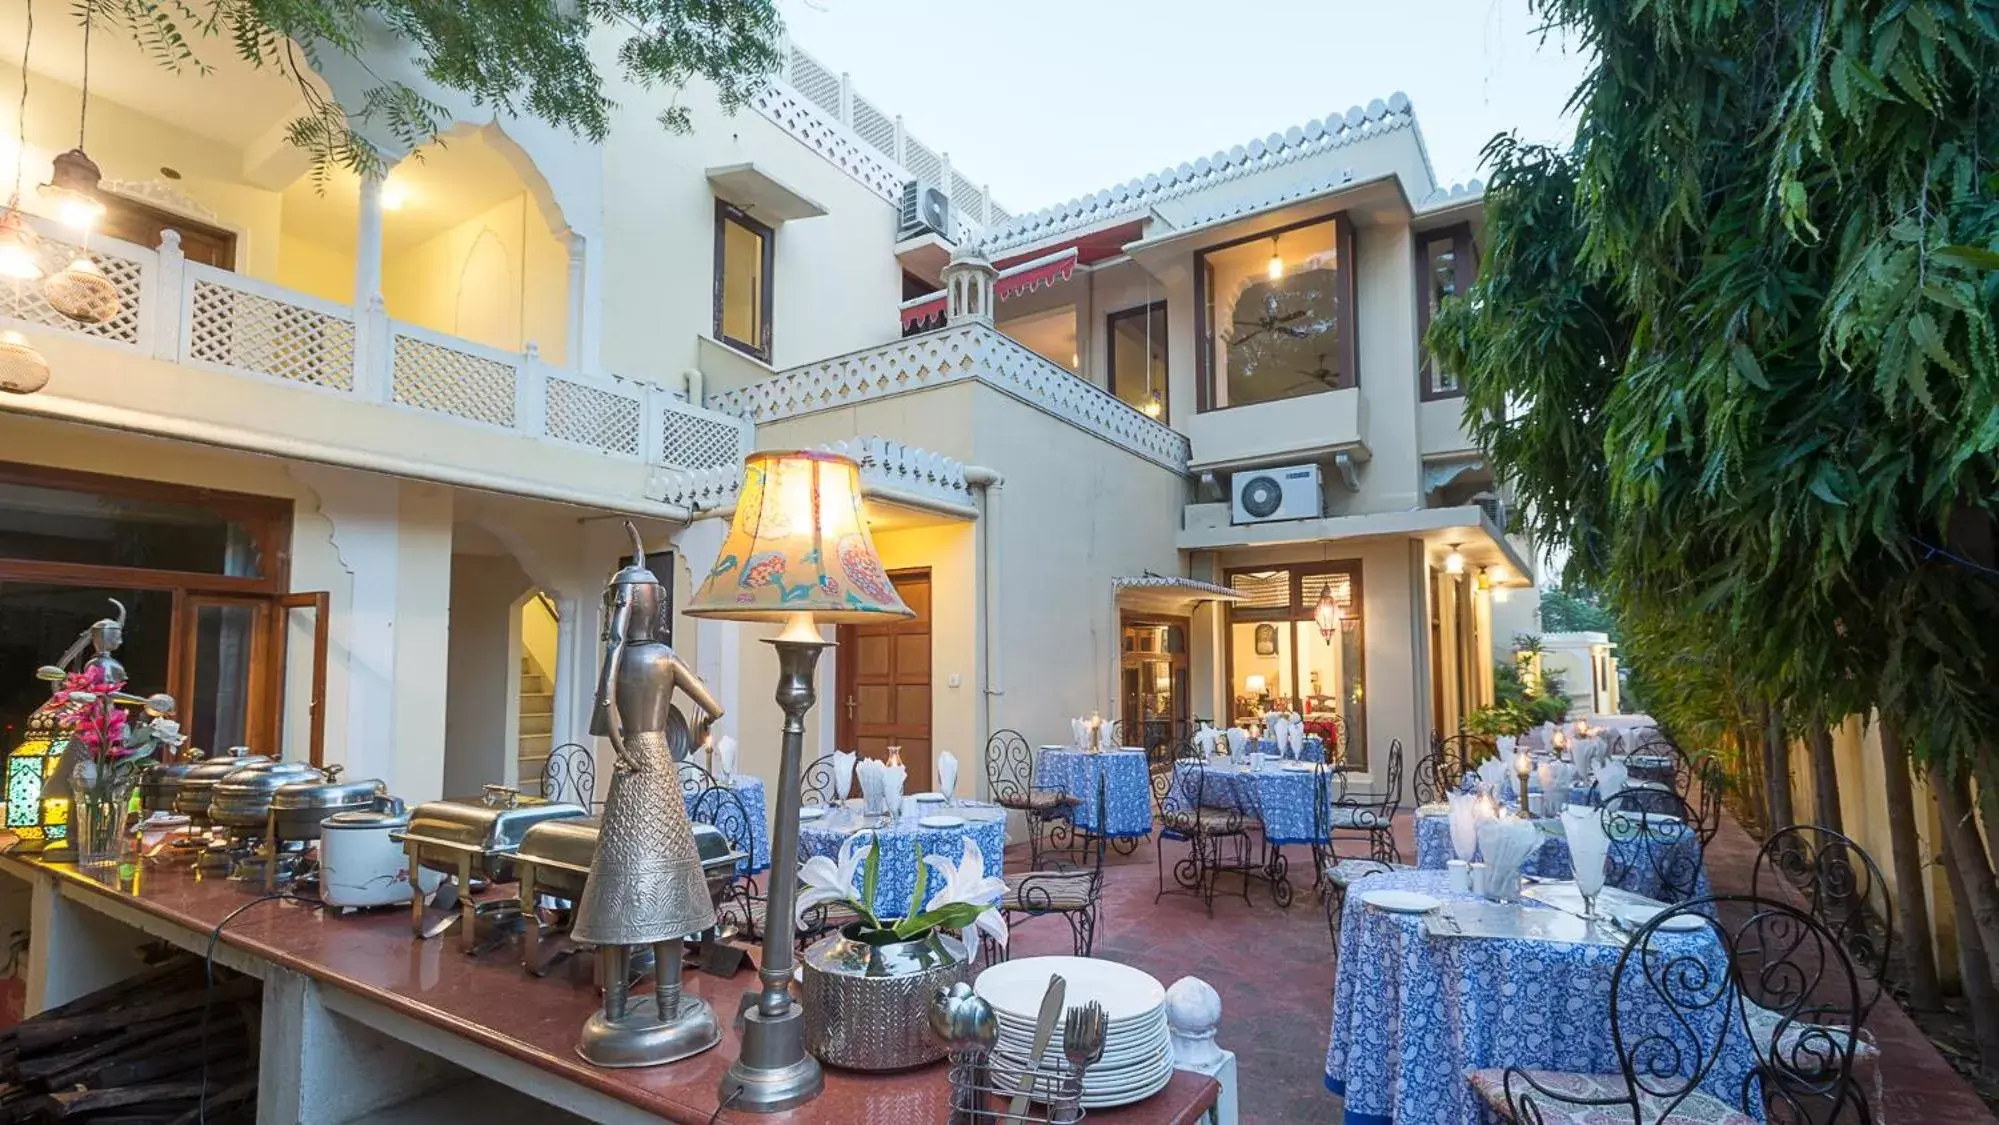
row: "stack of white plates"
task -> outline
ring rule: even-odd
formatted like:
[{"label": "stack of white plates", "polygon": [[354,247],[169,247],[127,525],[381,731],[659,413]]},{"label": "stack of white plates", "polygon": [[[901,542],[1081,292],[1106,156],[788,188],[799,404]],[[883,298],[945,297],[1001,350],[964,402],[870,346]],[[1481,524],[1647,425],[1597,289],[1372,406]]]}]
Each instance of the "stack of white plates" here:
[{"label": "stack of white plates", "polygon": [[[1082,1105],[1091,1110],[1130,1104],[1154,1095],[1169,1083],[1174,1068],[1166,1020],[1164,987],[1151,975],[1118,962],[1089,958],[1055,956],[1020,959],[996,965],[979,974],[974,990],[992,1006],[999,1020],[999,1037],[992,1061],[995,1078],[1003,1088],[1011,1088],[1031,1054],[1038,1013],[1051,975],[1061,975],[1066,983],[1064,1009],[1079,1007],[1095,999],[1107,1010],[1108,1026],[1102,1058],[1084,1073]],[[1063,1020],[1058,1017],[1048,1051],[1049,1059],[1063,1059]]]}]

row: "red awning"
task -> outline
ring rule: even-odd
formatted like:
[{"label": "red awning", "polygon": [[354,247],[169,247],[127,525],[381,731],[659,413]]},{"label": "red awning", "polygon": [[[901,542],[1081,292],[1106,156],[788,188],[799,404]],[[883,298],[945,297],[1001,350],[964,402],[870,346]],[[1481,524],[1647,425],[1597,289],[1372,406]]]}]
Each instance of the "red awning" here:
[{"label": "red awning", "polygon": [[[1045,286],[1070,280],[1078,260],[1078,249],[1072,247],[1011,266],[1000,272],[995,284],[996,300],[1003,301]],[[901,306],[901,319],[905,330],[942,315],[946,302],[946,294],[941,291],[906,302]]]}]

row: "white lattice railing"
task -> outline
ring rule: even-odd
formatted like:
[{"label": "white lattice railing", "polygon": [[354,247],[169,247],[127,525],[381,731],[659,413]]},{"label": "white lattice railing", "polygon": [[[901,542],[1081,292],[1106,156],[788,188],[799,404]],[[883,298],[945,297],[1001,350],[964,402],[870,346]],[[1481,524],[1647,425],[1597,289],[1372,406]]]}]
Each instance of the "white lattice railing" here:
[{"label": "white lattice railing", "polygon": [[[817,448],[851,457],[859,463],[864,494],[970,514],[974,500],[961,462],[947,456],[877,436],[864,436],[823,445]],[[740,489],[742,473],[733,467],[677,470],[664,475],[664,500],[697,510],[724,507],[733,503]]]},{"label": "white lattice railing", "polygon": [[846,73],[837,73],[804,50],[790,44],[783,53],[779,71],[752,103],[761,113],[893,204],[900,201],[903,184],[913,179],[941,188],[951,200],[954,213],[951,235],[958,240],[1009,218],[1009,214],[992,201],[989,189],[952,168],[948,155],[908,134],[899,115],[892,114],[855,92]]},{"label": "white lattice railing", "polygon": [[[83,336],[101,344],[215,373],[263,380],[479,425],[679,470],[712,469],[735,475],[752,444],[752,426],[742,418],[689,405],[658,386],[615,376],[551,368],[530,351],[514,354],[389,319],[381,308],[359,310],[185,259],[176,232],[166,231],[157,250],[98,236],[90,239],[89,256],[118,290],[120,309],[107,323],[86,326],[66,318],[49,304],[36,283],[0,284],[0,323]],[[28,215],[44,270],[53,274],[82,251],[56,224]]]},{"label": "white lattice railing", "polygon": [[761,424],[971,379],[978,380],[1074,426],[1175,471],[1185,471],[1189,456],[1189,439],[1064,368],[1050,362],[983,323],[967,323],[911,336],[882,346],[791,369],[747,387],[709,396],[710,406]]}]

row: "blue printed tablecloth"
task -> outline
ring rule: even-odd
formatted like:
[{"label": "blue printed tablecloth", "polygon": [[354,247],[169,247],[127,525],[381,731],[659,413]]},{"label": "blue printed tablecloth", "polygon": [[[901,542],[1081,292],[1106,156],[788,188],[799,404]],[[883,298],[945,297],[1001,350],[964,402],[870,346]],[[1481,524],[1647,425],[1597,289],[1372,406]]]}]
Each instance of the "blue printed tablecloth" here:
[{"label": "blue printed tablecloth", "polygon": [[1278,757],[1321,762],[1326,759],[1326,750],[1322,739],[1316,735],[1307,735],[1302,749],[1286,748],[1280,751],[1275,740],[1266,738],[1246,743],[1245,752],[1257,752]]},{"label": "blue printed tablecloth", "polygon": [[[1325,1082],[1344,1099],[1346,1125],[1479,1121],[1478,1103],[1464,1076],[1469,1069],[1512,1066],[1607,1074],[1620,1070],[1610,1030],[1609,992],[1622,947],[1522,939],[1437,939],[1423,932],[1421,917],[1367,908],[1358,897],[1368,889],[1399,889],[1452,898],[1443,872],[1417,871],[1377,874],[1356,885],[1343,913]],[[1619,1023],[1628,1042],[1649,1034],[1688,1041],[1688,1034],[1653,991],[1629,977]],[[1745,1036],[1729,1035],[1703,1089],[1731,1103],[1755,1060]],[[1725,951],[1710,930],[1688,935],[1656,934],[1654,948],[1700,959],[1719,980],[1730,972]]]},{"label": "blue printed tablecloth", "polygon": [[1200,802],[1211,807],[1236,809],[1262,821],[1265,838],[1272,844],[1310,843],[1322,838],[1313,812],[1317,771],[1271,769],[1252,770],[1225,764],[1213,764],[1198,768],[1183,763],[1176,766],[1172,795],[1181,808],[1192,807],[1198,785]]},{"label": "blue printed tablecloth", "polygon": [[[748,823],[752,846],[748,874],[758,874],[770,869],[770,849],[767,825],[765,787],[761,779],[746,775],[737,775],[725,787],[732,790],[741,801]],[[712,804],[718,799],[690,792],[685,798],[690,818],[700,822],[715,823],[726,832],[734,819],[733,810],[718,814]]]},{"label": "blue printed tablecloth", "polygon": [[[1035,774],[1035,787],[1059,791],[1079,801],[1072,811],[1077,827],[1112,838],[1148,837],[1153,826],[1146,753],[1142,749],[1129,748],[1092,754],[1061,746],[1042,746]],[[1099,778],[1103,780],[1106,828],[1097,824],[1096,797]]]},{"label": "blue printed tablecloth", "polygon": [[[965,820],[964,827],[922,828],[914,815],[896,816],[883,825],[882,818],[860,815],[857,800],[800,825],[800,861],[819,855],[837,859],[842,845],[855,832],[873,832],[880,852],[878,880],[873,906],[878,918],[903,917],[909,905],[916,878],[918,844],[923,855],[940,855],[957,864],[962,854],[964,840],[969,834],[980,846],[987,875],[997,878],[1003,875],[1006,826],[1004,810],[992,805],[961,803],[942,808],[938,812]],[[860,891],[860,878],[857,873],[854,887]]]},{"label": "blue printed tablecloth", "polygon": [[[1665,885],[1668,881],[1684,885],[1684,875],[1700,862],[1697,836],[1689,830],[1672,841],[1649,839],[1613,844],[1613,859],[1624,859],[1612,867],[1626,867],[1622,878],[1607,880],[1610,885],[1663,902],[1684,897]],[[1441,871],[1454,856],[1447,815],[1438,815],[1420,809],[1415,824],[1418,868]],[[1547,836],[1539,851],[1523,864],[1522,874],[1549,879],[1573,879],[1572,858],[1565,838],[1560,833],[1559,820],[1536,820]],[[1693,897],[1707,897],[1712,890],[1703,864],[1694,876]],[[1633,854],[1641,848],[1645,853],[1641,858]]]}]

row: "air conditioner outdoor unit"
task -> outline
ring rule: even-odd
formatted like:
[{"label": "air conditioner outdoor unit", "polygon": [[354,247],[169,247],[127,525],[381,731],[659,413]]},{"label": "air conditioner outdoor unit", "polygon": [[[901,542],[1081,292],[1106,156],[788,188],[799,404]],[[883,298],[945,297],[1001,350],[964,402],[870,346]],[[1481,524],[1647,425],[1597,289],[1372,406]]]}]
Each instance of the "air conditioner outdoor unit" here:
[{"label": "air conditioner outdoor unit", "polygon": [[946,236],[949,228],[949,198],[941,188],[914,180],[905,183],[899,209],[897,241],[928,233]]},{"label": "air conditioner outdoor unit", "polygon": [[1314,464],[1235,472],[1232,479],[1232,524],[1244,524],[1320,517],[1323,511],[1320,467]]}]

